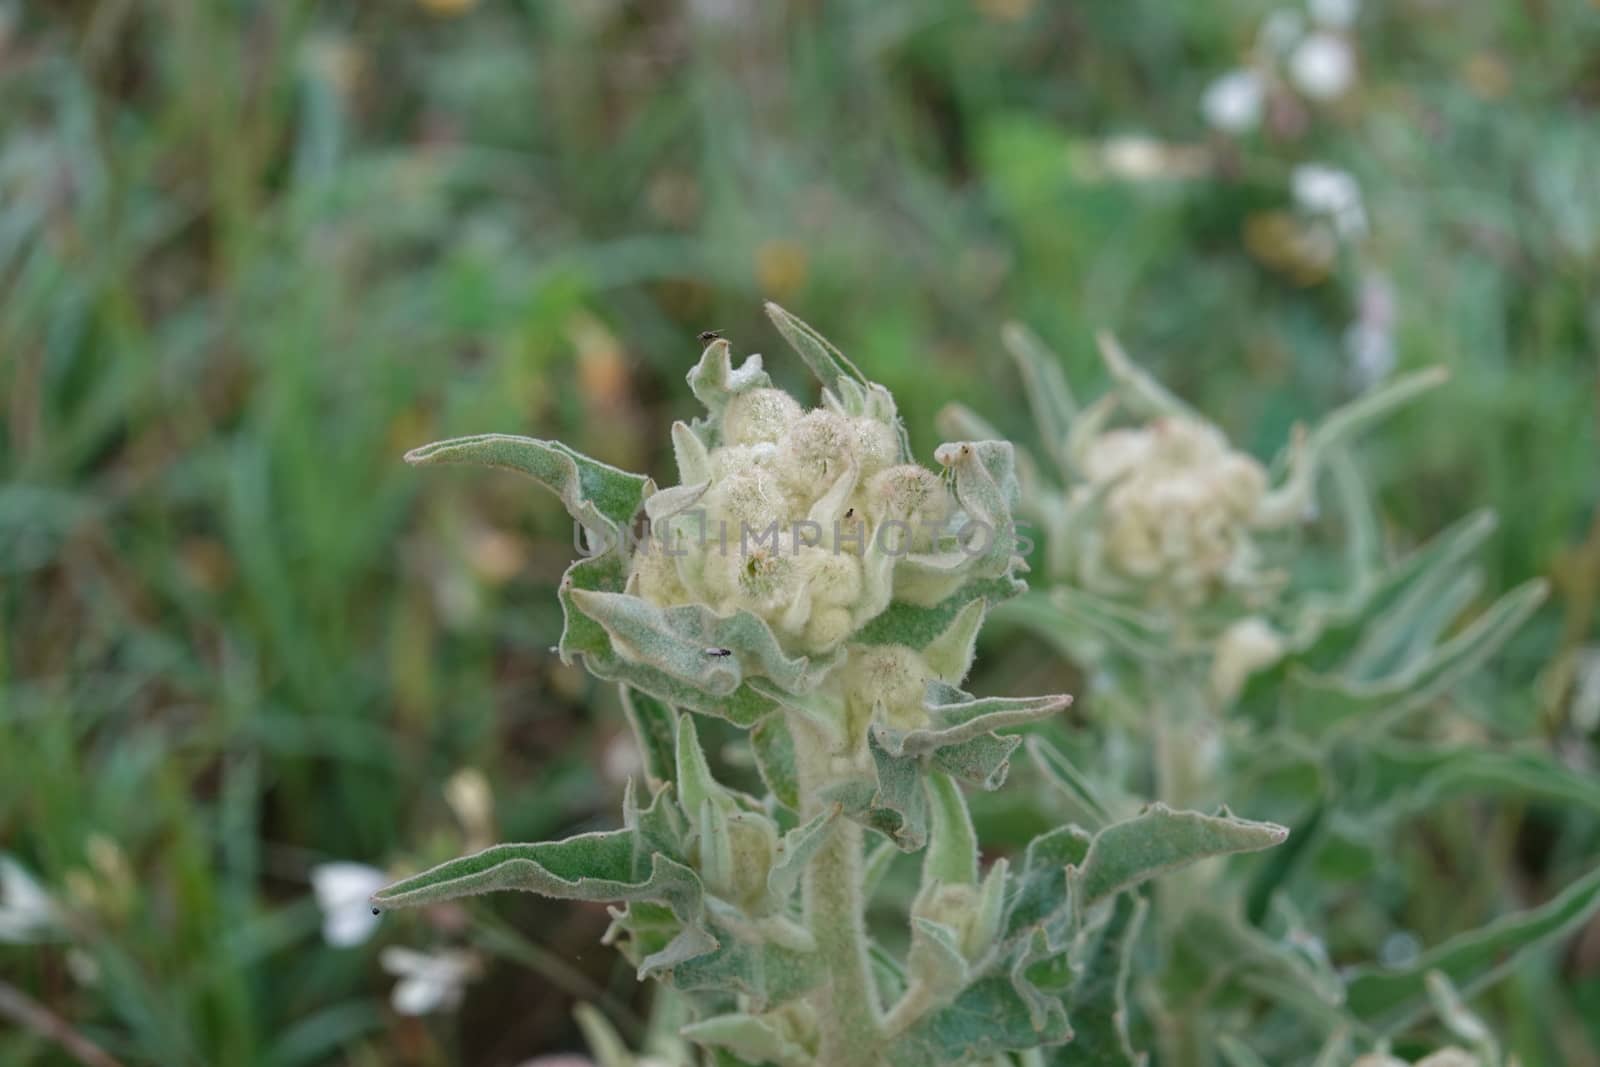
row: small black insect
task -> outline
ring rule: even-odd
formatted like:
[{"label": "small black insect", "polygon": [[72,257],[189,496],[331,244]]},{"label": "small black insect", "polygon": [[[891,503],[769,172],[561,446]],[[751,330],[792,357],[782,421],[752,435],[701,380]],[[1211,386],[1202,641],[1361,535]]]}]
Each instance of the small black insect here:
[{"label": "small black insect", "polygon": [[697,335],[697,339],[703,343],[708,343],[714,340],[724,339],[724,335],[721,329],[705,330]]},{"label": "small black insect", "polygon": [[732,655],[732,650],[727,648],[716,648],[714,647],[705,649],[705,655],[716,658],[724,658]]}]

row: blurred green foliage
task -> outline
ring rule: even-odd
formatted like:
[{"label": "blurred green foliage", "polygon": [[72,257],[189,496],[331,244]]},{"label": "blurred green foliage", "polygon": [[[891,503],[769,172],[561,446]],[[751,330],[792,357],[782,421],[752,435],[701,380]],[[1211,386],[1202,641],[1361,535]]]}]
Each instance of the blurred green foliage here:
[{"label": "blurred green foliage", "polygon": [[[1025,436],[1024,404],[996,343],[1000,322],[1019,317],[1059,349],[1075,381],[1094,377],[1092,331],[1105,327],[1182,394],[1259,447],[1356,390],[1342,341],[1374,276],[1391,289],[1397,365],[1445,364],[1454,381],[1387,432],[1372,455],[1395,538],[1412,543],[1478,505],[1501,512],[1488,591],[1545,573],[1557,591],[1500,676],[1472,694],[1541,737],[1571,736],[1567,701],[1600,595],[1595,422],[1600,246],[1600,7],[1582,1],[1371,3],[1356,25],[1360,79],[1343,99],[1232,141],[1207,130],[1197,102],[1211,80],[1242,61],[1269,2],[983,0],[616,3],[53,0],[0,6],[0,839],[67,908],[75,948],[0,945],[0,976],[127,1064],[494,1064],[577,1043],[566,1013],[572,999],[632,998],[632,979],[591,946],[605,915],[519,900],[419,920],[401,919],[377,941],[475,943],[490,962],[457,1016],[397,1018],[374,950],[325,947],[306,880],[314,864],[339,858],[407,870],[461,850],[473,831],[443,793],[453,773],[478,767],[492,782],[497,835],[515,841],[600,824],[620,785],[615,699],[548,654],[561,623],[553,592],[572,537],[559,505],[509,478],[430,479],[397,461],[408,446],[489,427],[556,438],[633,469],[666,470],[665,425],[692,409],[681,383],[703,329],[722,328],[741,350],[779,347],[758,313],[767,296],[796,309],[897,393],[920,455],[930,452],[937,407],[960,397]],[[1547,875],[1597,850],[1596,827],[1557,810],[1499,817],[1478,871],[1430,865],[1426,834],[1380,883],[1386,895],[1435,882],[1465,909],[1548,895]],[[1553,1026],[1571,1063],[1600,1045],[1600,944],[1592,930],[1559,974],[1506,995],[1514,1045],[1539,1050]],[[1295,263],[1292,167],[1315,160],[1349,170],[1364,192],[1370,234],[1321,262]],[[30,1027],[0,1026],[0,1063],[71,1063]],[[1055,670],[1040,645],[996,647],[1018,692]],[[1107,139],[1134,135],[1156,172],[1107,171]],[[776,357],[774,375],[800,387],[802,369]],[[1594,768],[1593,735],[1567,758]]]}]

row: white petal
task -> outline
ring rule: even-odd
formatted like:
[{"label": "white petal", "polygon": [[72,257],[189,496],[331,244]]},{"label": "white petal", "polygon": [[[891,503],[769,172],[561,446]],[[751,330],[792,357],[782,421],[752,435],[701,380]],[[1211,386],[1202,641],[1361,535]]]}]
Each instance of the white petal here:
[{"label": "white petal", "polygon": [[55,904],[42,887],[22,865],[9,856],[0,854],[0,941],[20,943],[34,940],[54,925],[56,917]]},{"label": "white petal", "polygon": [[319,905],[325,909],[342,907],[353,901],[365,902],[388,882],[388,878],[383,871],[368,865],[344,861],[337,861],[314,866],[310,872],[310,880]]},{"label": "white petal", "polygon": [[1338,97],[1350,88],[1355,78],[1355,58],[1349,43],[1343,38],[1331,33],[1313,33],[1295,48],[1289,59],[1289,72],[1291,80],[1307,96],[1317,100],[1328,100]]},{"label": "white petal", "polygon": [[354,947],[367,941],[375,931],[380,921],[379,916],[374,914],[364,901],[359,904],[325,911],[322,929],[324,941],[332,947],[341,948]]},{"label": "white petal", "polygon": [[1217,129],[1230,133],[1242,133],[1253,129],[1260,121],[1264,92],[1261,78],[1255,71],[1243,69],[1233,71],[1215,80],[1206,90],[1201,99],[1201,111],[1208,123]]},{"label": "white petal", "polygon": [[322,932],[326,942],[335,947],[349,947],[363,943],[372,935],[380,920],[371,911],[370,897],[385,885],[388,879],[384,872],[368,865],[339,861],[316,866],[309,872],[313,893],[323,914]]},{"label": "white petal", "polygon": [[449,984],[421,977],[409,977],[396,982],[391,994],[391,1004],[396,1012],[403,1015],[414,1016],[427,1014],[443,1006],[453,988]]},{"label": "white petal", "polygon": [[379,962],[383,969],[392,975],[404,977],[427,973],[433,960],[425,954],[402,946],[388,946],[383,949],[379,956]]}]

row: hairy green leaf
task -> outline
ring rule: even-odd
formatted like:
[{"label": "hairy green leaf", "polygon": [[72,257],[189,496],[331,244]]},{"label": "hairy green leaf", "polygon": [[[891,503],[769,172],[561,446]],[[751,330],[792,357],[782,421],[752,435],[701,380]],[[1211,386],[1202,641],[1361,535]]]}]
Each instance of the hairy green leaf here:
[{"label": "hairy green leaf", "polygon": [[591,459],[561,443],[505,434],[482,434],[438,442],[410,450],[404,458],[413,465],[452,463],[478,464],[516,471],[530,476],[557,494],[570,514],[605,545],[613,548],[619,543],[621,531],[628,529],[646,494],[649,479]]},{"label": "hairy green leaf", "polygon": [[1105,898],[1138,885],[1158,875],[1210,857],[1269,848],[1286,840],[1288,829],[1274,824],[1240,819],[1224,810],[1213,816],[1191,811],[1177,811],[1156,803],[1137,816],[1109,826],[1096,834],[1084,860],[1070,875],[1080,894],[1079,906],[1085,909]]}]

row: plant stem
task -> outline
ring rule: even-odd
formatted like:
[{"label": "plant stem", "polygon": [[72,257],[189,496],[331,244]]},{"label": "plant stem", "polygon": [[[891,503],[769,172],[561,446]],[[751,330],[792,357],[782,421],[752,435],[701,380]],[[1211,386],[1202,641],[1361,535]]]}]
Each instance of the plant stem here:
[{"label": "plant stem", "polygon": [[[805,871],[802,890],[806,924],[816,939],[817,951],[828,977],[825,987],[816,993],[816,1006],[824,1025],[820,1061],[834,1067],[869,1067],[877,1063],[882,1034],[879,996],[871,975],[864,921],[864,901],[862,889],[862,828],[855,822],[841,818],[835,823],[827,843],[815,855]],[[797,759],[807,818],[823,809],[817,798],[832,779],[830,746],[825,738],[805,726],[794,729]]]}]

